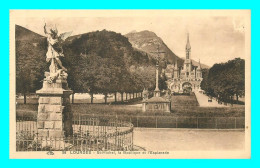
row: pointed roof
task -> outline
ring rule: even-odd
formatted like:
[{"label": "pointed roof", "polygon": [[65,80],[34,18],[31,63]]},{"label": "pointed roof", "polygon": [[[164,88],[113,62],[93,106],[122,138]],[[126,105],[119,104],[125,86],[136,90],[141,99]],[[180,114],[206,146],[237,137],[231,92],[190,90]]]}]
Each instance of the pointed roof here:
[{"label": "pointed roof", "polygon": [[199,63],[198,70],[201,70],[201,67],[200,60],[199,58]]},{"label": "pointed roof", "polygon": [[178,70],[177,60],[174,64],[174,70]]},{"label": "pointed roof", "polygon": [[166,103],[170,101],[168,100],[167,100],[161,97],[153,97],[147,100],[142,101],[144,102],[155,103]]},{"label": "pointed roof", "polygon": [[189,32],[187,35],[187,39],[186,50],[190,50],[191,48],[191,46],[189,40]]}]

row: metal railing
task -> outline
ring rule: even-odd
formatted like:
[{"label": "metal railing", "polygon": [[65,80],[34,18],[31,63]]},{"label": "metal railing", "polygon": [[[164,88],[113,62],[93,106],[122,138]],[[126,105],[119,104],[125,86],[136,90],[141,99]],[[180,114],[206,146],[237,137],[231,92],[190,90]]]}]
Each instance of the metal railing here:
[{"label": "metal railing", "polygon": [[181,128],[204,129],[245,129],[245,117],[189,117],[163,116],[145,116],[139,115],[135,116],[127,115],[122,115],[114,116],[116,115],[93,114],[73,114],[73,135],[68,137],[42,137],[38,135],[37,122],[36,116],[32,117],[16,116],[16,143],[17,151],[37,151],[60,150],[81,150],[98,151],[109,150],[113,151],[120,150],[133,150],[133,127],[160,128]]},{"label": "metal railing", "polygon": [[16,151],[40,151],[59,150],[57,151],[66,150],[94,151],[104,151],[108,150],[112,151],[125,150],[133,150],[133,124],[118,119],[117,117],[113,118],[109,117],[110,118],[87,115],[77,114],[73,114],[73,135],[66,137],[47,137],[39,136],[37,126],[37,122],[36,117],[16,117]]},{"label": "metal railing", "polygon": [[[152,115],[137,115],[135,116],[131,115],[118,115],[118,119],[126,121],[128,121],[133,124],[136,129],[136,127],[157,128],[185,128],[206,129],[244,129],[245,127],[245,117],[199,117],[193,116],[189,117],[179,116],[181,117],[176,116],[164,115],[166,116]],[[101,117],[112,118],[116,116],[112,115],[94,114],[96,115],[94,116]]]},{"label": "metal railing", "polygon": [[134,127],[138,127],[157,128],[184,128],[205,129],[244,129],[245,127],[245,117],[185,117],[165,116],[138,116],[134,117],[130,117],[129,120],[133,123]]},{"label": "metal railing", "polygon": [[[154,127],[157,128],[188,128],[207,129],[243,129],[245,126],[245,118],[243,117],[168,117],[170,118],[162,117],[155,117],[154,120]],[[145,123],[140,123],[140,117],[139,119],[139,127],[145,126]]]}]

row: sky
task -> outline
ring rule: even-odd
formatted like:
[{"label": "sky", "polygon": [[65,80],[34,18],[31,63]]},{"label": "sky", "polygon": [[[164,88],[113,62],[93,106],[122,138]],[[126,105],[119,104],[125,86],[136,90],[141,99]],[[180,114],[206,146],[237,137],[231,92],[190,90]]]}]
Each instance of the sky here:
[{"label": "sky", "polygon": [[185,57],[185,47],[187,39],[187,33],[189,33],[191,48],[191,58],[197,61],[199,60],[204,64],[211,66],[216,63],[224,62],[239,57],[245,59],[245,30],[246,30],[244,17],[238,16],[185,16],[179,15],[169,16],[163,15],[165,16],[133,17],[129,16],[125,17],[71,17],[20,17],[19,19],[15,19],[15,23],[44,36],[43,27],[45,22],[49,27],[56,26],[60,33],[69,31],[73,31],[72,35],[75,35],[104,29],[117,32],[123,35],[132,31],[138,31],[148,30],[153,32],[162,39],[167,46],[179,57]]}]

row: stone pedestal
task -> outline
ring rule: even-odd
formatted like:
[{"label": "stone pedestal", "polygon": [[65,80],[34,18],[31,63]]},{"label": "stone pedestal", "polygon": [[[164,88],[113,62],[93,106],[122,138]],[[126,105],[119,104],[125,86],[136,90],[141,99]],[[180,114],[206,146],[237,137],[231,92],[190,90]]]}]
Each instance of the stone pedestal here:
[{"label": "stone pedestal", "polygon": [[143,104],[142,109],[143,112],[170,112],[171,108],[171,104],[170,101],[165,99],[161,97],[152,97],[152,98],[147,100],[143,100]]},{"label": "stone pedestal", "polygon": [[72,114],[70,102],[70,96],[73,91],[68,88],[67,81],[59,77],[59,78],[52,83],[48,83],[48,81],[44,80],[42,89],[36,92],[39,96],[39,101],[37,121],[38,137],[52,138],[60,138],[67,137],[73,134],[72,123]]}]

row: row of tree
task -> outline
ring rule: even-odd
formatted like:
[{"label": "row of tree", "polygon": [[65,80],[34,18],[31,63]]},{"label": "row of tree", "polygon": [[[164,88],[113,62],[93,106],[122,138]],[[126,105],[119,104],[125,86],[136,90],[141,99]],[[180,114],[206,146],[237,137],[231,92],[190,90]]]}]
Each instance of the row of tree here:
[{"label": "row of tree", "polygon": [[246,95],[245,94],[245,59],[236,58],[233,60],[231,60],[225,63],[217,64],[213,65],[209,70],[205,69],[202,71],[203,75],[203,80],[201,83],[201,88],[206,91],[209,96],[211,96],[215,97],[220,101],[233,103],[234,95],[236,98],[237,104],[238,102],[239,97]]},{"label": "row of tree", "polygon": [[103,30],[84,34],[77,38],[69,39],[68,43],[64,45],[66,67],[68,67],[69,79],[68,78],[69,85],[74,92],[79,93],[89,93],[91,96],[91,103],[93,103],[93,95],[99,93],[104,94],[105,103],[107,103],[107,98],[108,94],[113,93],[115,94],[115,102],[117,98],[117,92],[121,93],[121,101],[123,97],[123,93],[137,93],[142,91],[144,87],[152,89],[155,84],[155,71],[152,60],[149,60],[148,56],[139,52],[134,50],[126,37],[125,37],[120,34]]},{"label": "row of tree", "polygon": [[42,87],[42,81],[44,77],[44,72],[47,68],[47,65],[45,59],[46,58],[45,54],[46,54],[45,50],[47,45],[47,41],[40,39],[41,40],[36,40],[30,41],[26,40],[22,41],[17,40],[16,43],[16,93],[22,93],[24,97],[24,103],[26,103],[26,94],[31,93],[36,93],[34,92]]}]

